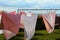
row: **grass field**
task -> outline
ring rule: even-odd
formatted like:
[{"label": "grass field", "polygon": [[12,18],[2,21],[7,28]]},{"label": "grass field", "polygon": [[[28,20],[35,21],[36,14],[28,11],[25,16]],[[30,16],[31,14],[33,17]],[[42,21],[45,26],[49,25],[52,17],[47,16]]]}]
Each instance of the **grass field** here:
[{"label": "grass field", "polygon": [[[53,32],[50,34],[46,32],[48,31],[44,30],[36,30],[35,34],[31,40],[60,40],[60,29],[55,29],[54,32]],[[10,39],[8,40],[24,40],[24,32],[20,32],[17,36],[13,37]],[[3,35],[0,35],[0,40],[4,40],[4,39]]]}]

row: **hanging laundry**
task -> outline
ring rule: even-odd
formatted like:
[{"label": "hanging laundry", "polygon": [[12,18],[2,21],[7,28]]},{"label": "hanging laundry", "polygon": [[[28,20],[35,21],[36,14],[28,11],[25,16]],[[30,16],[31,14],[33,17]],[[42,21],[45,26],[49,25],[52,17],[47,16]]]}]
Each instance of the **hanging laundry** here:
[{"label": "hanging laundry", "polygon": [[2,19],[1,21],[2,15],[2,11],[0,11],[0,34],[3,34],[3,28],[2,25],[3,27],[2,23]]},{"label": "hanging laundry", "polygon": [[0,34],[3,34],[3,30],[0,30]]},{"label": "hanging laundry", "polygon": [[[0,34],[3,34],[3,27],[2,20],[0,19],[1,23],[0,24]],[[0,18],[3,16],[1,14]]]},{"label": "hanging laundry", "polygon": [[16,14],[16,11],[12,11],[12,12],[9,13],[11,14]]},{"label": "hanging laundry", "polygon": [[30,40],[33,36],[35,32],[35,28],[37,19],[37,15],[31,16],[27,16],[26,15],[22,16],[23,20],[22,18],[23,21],[24,27],[25,36],[25,40]]},{"label": "hanging laundry", "polygon": [[20,26],[20,28],[24,28],[24,27],[22,19],[23,19],[22,16],[25,15],[26,15],[26,13],[22,11],[20,11],[19,14],[21,14]]},{"label": "hanging laundry", "polygon": [[1,20],[2,14],[0,14],[0,22],[1,24]]},{"label": "hanging laundry", "polygon": [[0,25],[1,23],[2,12],[0,10]]},{"label": "hanging laundry", "polygon": [[20,15],[18,14],[14,15],[12,14],[8,14],[3,12],[2,14],[2,18],[4,31],[3,30],[4,34],[4,35],[6,39],[7,40],[16,35],[17,34],[18,34],[20,23]]},{"label": "hanging laundry", "polygon": [[55,16],[56,16],[55,12],[50,12],[50,13],[42,15],[46,28],[48,32],[49,33],[53,32],[55,24]]},{"label": "hanging laundry", "polygon": [[19,14],[24,15],[26,15],[26,13],[22,11],[19,11]]},{"label": "hanging laundry", "polygon": [[[3,27],[2,20],[0,20],[1,21],[0,26],[0,34],[3,34]],[[1,16],[2,16],[2,15],[1,14]]]},{"label": "hanging laundry", "polygon": [[22,19],[22,15],[21,15],[20,26],[20,28],[24,28],[24,25]]}]

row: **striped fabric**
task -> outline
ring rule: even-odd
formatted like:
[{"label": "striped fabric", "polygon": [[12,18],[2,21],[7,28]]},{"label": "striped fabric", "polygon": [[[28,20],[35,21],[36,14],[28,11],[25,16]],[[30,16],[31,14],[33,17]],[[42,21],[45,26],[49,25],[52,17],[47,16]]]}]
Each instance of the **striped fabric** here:
[{"label": "striped fabric", "polygon": [[53,32],[55,24],[55,16],[56,16],[55,12],[51,12],[47,14],[44,14],[42,15],[46,28],[48,32],[49,33]]}]

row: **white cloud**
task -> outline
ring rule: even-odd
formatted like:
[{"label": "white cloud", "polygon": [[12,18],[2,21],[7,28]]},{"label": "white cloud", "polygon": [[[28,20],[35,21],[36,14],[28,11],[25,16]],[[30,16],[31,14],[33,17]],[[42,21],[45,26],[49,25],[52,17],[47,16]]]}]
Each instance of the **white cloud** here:
[{"label": "white cloud", "polygon": [[57,5],[60,5],[60,0],[55,0],[55,4]]},{"label": "white cloud", "polygon": [[[51,5],[52,7],[53,5],[56,6],[56,5],[60,5],[60,0],[0,0],[0,4],[3,4],[8,6],[17,6],[17,7],[20,7],[21,6],[21,9],[23,6],[24,8],[39,8],[42,7],[43,8],[44,7],[45,8],[45,7],[49,7]],[[18,6],[17,5],[18,5]],[[22,5],[22,6],[21,5]],[[26,5],[26,6],[25,6]],[[28,6],[27,6],[28,5]],[[29,7],[30,6],[30,7]]]},{"label": "white cloud", "polygon": [[26,3],[32,3],[36,1],[33,0],[25,0]]},{"label": "white cloud", "polygon": [[0,11],[7,11],[5,12],[17,11],[17,8],[13,7],[0,7]]},{"label": "white cloud", "polygon": [[49,4],[49,2],[52,6],[54,4],[55,5],[60,4],[60,0],[36,0],[37,3],[45,5],[43,4]]},{"label": "white cloud", "polygon": [[55,0],[25,0],[25,2],[30,3],[34,3],[32,2],[39,3],[41,4],[42,2],[42,4],[52,2],[50,3],[54,3],[55,1]]},{"label": "white cloud", "polygon": [[23,1],[21,0],[0,0],[0,4],[11,5],[15,5]]},{"label": "white cloud", "polygon": [[33,6],[33,8],[37,9],[41,8],[40,7],[36,5],[37,6]]}]

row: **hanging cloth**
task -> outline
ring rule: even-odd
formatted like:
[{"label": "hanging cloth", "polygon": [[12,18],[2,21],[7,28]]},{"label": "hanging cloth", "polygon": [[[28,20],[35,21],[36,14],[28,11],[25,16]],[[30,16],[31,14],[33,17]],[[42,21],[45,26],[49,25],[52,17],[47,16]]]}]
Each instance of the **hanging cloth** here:
[{"label": "hanging cloth", "polygon": [[48,32],[49,33],[53,32],[55,24],[55,16],[56,16],[55,12],[50,12],[47,14],[43,14],[42,17],[45,24],[46,28]]},{"label": "hanging cloth", "polygon": [[1,21],[2,17],[2,14],[0,14],[0,34],[3,34],[3,28],[2,19]]},{"label": "hanging cloth", "polygon": [[7,40],[16,35],[17,34],[18,34],[20,23],[20,15],[18,14],[14,15],[12,14],[8,14],[3,12],[2,14],[2,18],[4,31],[3,30],[4,34],[4,35],[6,39]]},{"label": "hanging cloth", "polygon": [[10,13],[10,14],[14,14],[15,16],[16,12],[17,11],[13,11],[11,12]]},{"label": "hanging cloth", "polygon": [[0,14],[0,29],[2,29],[2,19],[1,21],[2,17],[2,11]]},{"label": "hanging cloth", "polygon": [[2,19],[2,11],[0,11],[0,34],[3,34],[3,30]]},{"label": "hanging cloth", "polygon": [[22,11],[20,11],[19,14],[21,14],[20,26],[20,28],[24,28],[24,27],[22,19],[23,19],[22,16],[25,15],[26,15],[26,13]]},{"label": "hanging cloth", "polygon": [[37,15],[31,16],[27,16],[25,15],[21,17],[23,18],[22,21],[23,19],[24,29],[26,39],[24,40],[30,40],[33,36],[35,32],[35,28],[37,19]]}]

